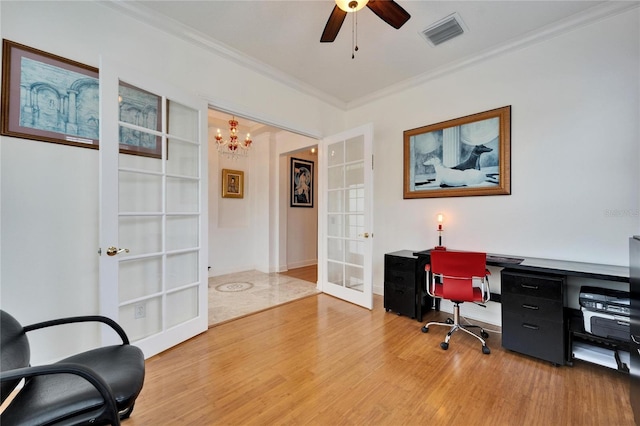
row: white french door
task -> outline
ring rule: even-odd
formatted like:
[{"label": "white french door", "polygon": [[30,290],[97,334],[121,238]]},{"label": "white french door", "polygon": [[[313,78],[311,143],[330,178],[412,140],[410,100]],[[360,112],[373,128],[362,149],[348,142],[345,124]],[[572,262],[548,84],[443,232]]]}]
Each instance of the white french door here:
[{"label": "white french door", "polygon": [[323,292],[369,309],[373,308],[372,262],[372,233],[373,225],[372,198],[373,191],[372,160],[373,126],[369,124],[323,139],[319,147],[320,193],[322,199],[319,216],[319,286]]},{"label": "white french door", "polygon": [[[207,106],[206,102],[130,69],[125,65],[102,59],[100,69],[100,258],[99,265],[101,313],[114,319],[122,325],[132,342],[141,348],[147,358],[207,330],[207,216],[206,212]],[[104,334],[103,341],[110,342],[112,334]]]}]

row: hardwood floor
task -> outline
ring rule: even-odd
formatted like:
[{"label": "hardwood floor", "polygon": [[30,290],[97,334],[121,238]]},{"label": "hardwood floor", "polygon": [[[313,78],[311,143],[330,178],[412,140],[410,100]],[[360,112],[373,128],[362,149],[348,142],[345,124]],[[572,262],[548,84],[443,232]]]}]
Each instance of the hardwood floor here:
[{"label": "hardwood floor", "polygon": [[[483,356],[478,341],[459,332],[453,335],[448,352],[439,347],[446,330],[437,326],[427,334],[420,333],[421,323],[383,310],[381,297],[375,296],[374,310],[369,311],[321,293],[224,324],[148,360],[145,384],[132,415],[125,425],[415,425],[634,425],[630,405],[628,376],[603,367],[577,361],[573,367],[557,366],[501,349],[499,334],[492,334],[488,341],[492,354]],[[431,311],[424,320],[444,319],[447,314]]]},{"label": "hardwood floor", "polygon": [[317,282],[317,264],[315,265],[311,265],[304,267],[299,268],[291,269],[285,272],[281,272],[280,275],[284,275],[296,278],[315,283]]}]

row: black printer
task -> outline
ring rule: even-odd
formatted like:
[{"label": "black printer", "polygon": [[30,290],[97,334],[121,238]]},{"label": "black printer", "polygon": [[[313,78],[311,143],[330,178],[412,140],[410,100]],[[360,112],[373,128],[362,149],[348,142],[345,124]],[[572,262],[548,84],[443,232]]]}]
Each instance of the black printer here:
[{"label": "black printer", "polygon": [[584,321],[584,327],[586,332],[601,337],[625,341],[626,342],[630,341],[630,293],[624,291],[584,286],[580,288],[579,301]]}]

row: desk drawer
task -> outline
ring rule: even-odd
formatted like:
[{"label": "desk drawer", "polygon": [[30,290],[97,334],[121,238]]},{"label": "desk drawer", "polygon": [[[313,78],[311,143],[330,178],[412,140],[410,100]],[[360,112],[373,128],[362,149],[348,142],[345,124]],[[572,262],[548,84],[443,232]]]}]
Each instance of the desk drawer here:
[{"label": "desk drawer", "polygon": [[504,348],[562,365],[565,360],[565,333],[563,322],[549,321],[538,319],[527,318],[515,313],[508,311],[503,311],[502,336],[502,345]]},{"label": "desk drawer", "polygon": [[535,274],[516,272],[503,271],[501,274],[501,286],[503,295],[506,293],[517,294],[541,298],[544,298],[562,301],[564,278],[563,276],[559,276]]},{"label": "desk drawer", "polygon": [[404,270],[401,271],[385,269],[384,278],[385,285],[388,282],[393,282],[396,286],[406,287],[407,289],[415,292],[416,281],[415,274],[412,269]]},{"label": "desk drawer", "polygon": [[393,311],[400,314],[415,318],[416,314],[416,295],[414,286],[411,286],[384,281],[384,308],[388,311]]},{"label": "desk drawer", "polygon": [[385,271],[389,269],[402,270],[408,270],[413,271],[416,266],[416,259],[412,258],[402,257],[397,256],[385,255]]},{"label": "desk drawer", "polygon": [[502,293],[502,312],[510,312],[521,317],[525,320],[532,319],[538,319],[561,322],[563,321],[563,305],[562,300],[555,300],[510,293]]}]

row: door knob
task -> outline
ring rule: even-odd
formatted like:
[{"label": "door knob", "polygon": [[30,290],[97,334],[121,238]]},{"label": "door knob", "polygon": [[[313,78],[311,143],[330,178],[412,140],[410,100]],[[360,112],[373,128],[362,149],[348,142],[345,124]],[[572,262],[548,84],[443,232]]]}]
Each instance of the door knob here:
[{"label": "door knob", "polygon": [[113,246],[109,247],[108,246],[106,253],[109,256],[113,256],[122,252],[129,253],[129,249],[125,248],[119,249]]},{"label": "door knob", "polygon": [[369,233],[362,233],[364,234],[359,234],[358,236],[366,238],[369,238]]}]

